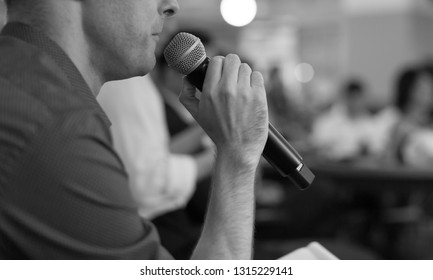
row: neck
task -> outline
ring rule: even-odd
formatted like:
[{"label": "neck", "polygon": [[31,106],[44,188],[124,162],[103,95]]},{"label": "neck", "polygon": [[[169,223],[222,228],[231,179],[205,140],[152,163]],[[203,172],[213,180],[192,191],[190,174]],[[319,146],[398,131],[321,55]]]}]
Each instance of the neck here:
[{"label": "neck", "polygon": [[8,11],[8,21],[21,22],[29,25],[43,32],[60,46],[69,57],[78,69],[94,95],[97,96],[104,81],[100,72],[97,68],[92,65],[89,47],[86,42],[80,18],[81,12],[81,8],[80,1],[56,1],[46,1],[50,3],[48,4],[44,1],[28,1],[38,3],[33,5],[26,5],[26,7],[14,7],[13,11]]}]

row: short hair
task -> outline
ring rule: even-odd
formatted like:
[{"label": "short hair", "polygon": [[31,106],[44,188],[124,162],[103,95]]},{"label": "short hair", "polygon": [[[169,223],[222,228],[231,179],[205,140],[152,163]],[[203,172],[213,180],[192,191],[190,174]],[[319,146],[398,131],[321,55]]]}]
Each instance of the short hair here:
[{"label": "short hair", "polygon": [[356,78],[352,78],[347,81],[347,82],[343,84],[342,89],[344,96],[348,98],[360,96],[364,94],[365,90],[363,82],[362,83],[361,79]]},{"label": "short hair", "polygon": [[415,89],[416,83],[421,76],[426,76],[433,80],[433,69],[432,65],[428,64],[422,64],[414,67],[408,68],[402,70],[397,77],[396,88],[395,104],[402,114],[406,112],[412,100],[414,91]]}]

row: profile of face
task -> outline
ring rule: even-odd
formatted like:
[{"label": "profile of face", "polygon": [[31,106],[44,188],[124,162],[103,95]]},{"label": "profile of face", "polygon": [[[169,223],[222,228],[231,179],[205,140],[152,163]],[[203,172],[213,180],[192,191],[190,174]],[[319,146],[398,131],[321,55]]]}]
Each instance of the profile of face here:
[{"label": "profile of face", "polygon": [[176,0],[82,0],[83,20],[83,27],[84,33],[89,44],[89,50],[91,57],[91,62],[96,68],[100,70],[104,80],[117,80],[127,78],[134,76],[141,76],[150,72],[153,68],[155,64],[155,48],[159,40],[160,33],[162,32],[165,19],[175,14],[180,9]]}]

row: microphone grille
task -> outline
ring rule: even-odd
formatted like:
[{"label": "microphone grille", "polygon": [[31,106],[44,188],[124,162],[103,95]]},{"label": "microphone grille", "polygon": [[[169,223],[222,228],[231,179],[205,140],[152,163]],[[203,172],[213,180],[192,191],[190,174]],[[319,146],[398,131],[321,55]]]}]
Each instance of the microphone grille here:
[{"label": "microphone grille", "polygon": [[205,49],[199,38],[189,33],[184,32],[180,32],[173,38],[167,46],[164,51],[164,56],[167,63],[169,67],[173,68],[180,73],[184,75],[187,75],[196,69],[198,65],[204,61],[206,57]]}]

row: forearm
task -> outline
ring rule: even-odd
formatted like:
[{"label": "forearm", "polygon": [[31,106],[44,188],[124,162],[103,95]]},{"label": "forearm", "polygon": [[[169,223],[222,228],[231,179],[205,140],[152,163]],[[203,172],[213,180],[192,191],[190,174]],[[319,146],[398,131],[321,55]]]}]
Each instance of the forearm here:
[{"label": "forearm", "polygon": [[255,202],[254,193],[254,183],[257,164],[246,163],[234,158],[233,154],[218,154],[217,157],[213,179],[213,183],[208,212],[206,218],[202,235],[192,257],[194,259],[249,259],[252,257],[253,235]]},{"label": "forearm", "polygon": [[268,113],[263,78],[260,73],[252,71],[248,65],[241,62],[238,56],[229,54],[226,58],[216,57],[209,62],[200,100],[196,96],[196,88],[186,80],[180,100],[206,132],[212,140],[217,150],[217,156],[208,213],[201,238],[193,255],[194,259],[250,259],[252,254],[254,211],[254,183],[256,170],[267,139],[268,131]]}]

